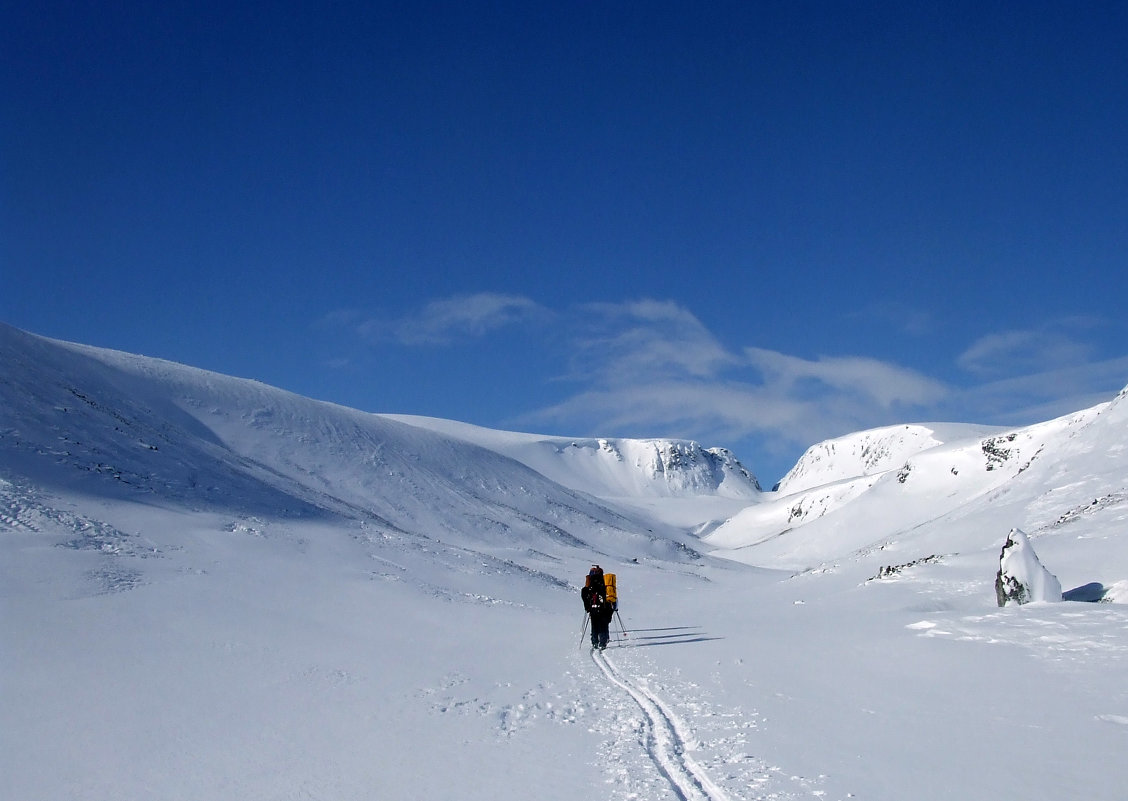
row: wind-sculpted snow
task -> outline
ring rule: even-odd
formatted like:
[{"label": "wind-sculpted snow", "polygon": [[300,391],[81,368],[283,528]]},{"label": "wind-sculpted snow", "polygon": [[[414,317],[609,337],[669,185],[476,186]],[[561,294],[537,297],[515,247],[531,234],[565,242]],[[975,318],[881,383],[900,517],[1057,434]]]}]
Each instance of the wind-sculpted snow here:
[{"label": "wind-sculpted snow", "polygon": [[372,525],[485,548],[540,547],[678,560],[695,557],[684,536],[670,528],[657,532],[549,479],[513,459],[459,439],[373,415],[307,399],[259,384],[152,359],[45,340],[5,328],[0,331],[0,364],[8,378],[0,392],[0,443],[6,467],[56,489],[82,488],[89,493],[245,515],[320,518],[336,516],[367,521]]}]

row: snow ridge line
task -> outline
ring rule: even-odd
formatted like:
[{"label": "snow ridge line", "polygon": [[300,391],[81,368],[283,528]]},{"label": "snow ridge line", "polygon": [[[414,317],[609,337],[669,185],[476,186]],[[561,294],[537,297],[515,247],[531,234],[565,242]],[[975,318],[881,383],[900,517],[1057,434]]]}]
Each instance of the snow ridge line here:
[{"label": "snow ridge line", "polygon": [[591,657],[609,681],[629,694],[641,709],[647,721],[648,734],[647,751],[661,773],[671,784],[680,801],[730,801],[728,796],[687,752],[693,741],[686,733],[685,726],[655,693],[632,682],[602,652],[593,650]]}]

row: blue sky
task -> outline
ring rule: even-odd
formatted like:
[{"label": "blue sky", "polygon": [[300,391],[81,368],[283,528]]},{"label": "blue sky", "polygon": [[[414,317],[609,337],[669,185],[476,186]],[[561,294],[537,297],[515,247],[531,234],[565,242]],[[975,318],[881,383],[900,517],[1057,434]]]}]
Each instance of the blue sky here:
[{"label": "blue sky", "polygon": [[859,2],[625,3],[137,3],[10,3],[0,18],[3,92],[0,133],[0,320],[35,333],[176,360],[371,411],[421,414],[569,436],[681,436],[731,448],[770,486],[815,441],[863,428],[911,420],[1024,424],[1104,401],[1128,382],[1128,278],[1128,6],[1119,3]]}]

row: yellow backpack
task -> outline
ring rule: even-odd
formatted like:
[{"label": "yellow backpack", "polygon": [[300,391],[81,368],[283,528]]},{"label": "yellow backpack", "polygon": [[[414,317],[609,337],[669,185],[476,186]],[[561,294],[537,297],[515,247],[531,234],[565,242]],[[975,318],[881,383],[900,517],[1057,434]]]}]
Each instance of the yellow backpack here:
[{"label": "yellow backpack", "polygon": [[605,600],[613,604],[617,603],[616,575],[612,573],[604,573],[605,593]]}]

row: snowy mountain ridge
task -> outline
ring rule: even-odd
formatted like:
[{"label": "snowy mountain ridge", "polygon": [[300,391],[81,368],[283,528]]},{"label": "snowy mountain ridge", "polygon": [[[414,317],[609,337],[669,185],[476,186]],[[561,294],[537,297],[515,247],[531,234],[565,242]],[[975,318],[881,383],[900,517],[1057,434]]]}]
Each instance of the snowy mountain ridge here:
[{"label": "snowy mountain ridge", "polygon": [[929,424],[908,424],[884,427],[862,431],[831,439],[812,445],[779,483],[776,491],[781,495],[790,495],[822,485],[835,483],[848,479],[874,475],[900,467],[911,457],[931,448],[958,441],[978,439],[1006,429],[969,424],[933,423]]},{"label": "snowy mountain ridge", "polygon": [[[659,482],[652,463],[619,459],[605,462],[596,476],[609,484],[580,480],[586,470],[559,466],[582,451],[520,435],[482,430],[477,442],[439,430],[304,398],[268,386],[155,359],[49,340],[0,326],[0,367],[8,378],[0,390],[0,449],[6,467],[50,487],[83,486],[88,492],[126,499],[146,496],[190,508],[222,510],[244,515],[281,514],[299,517],[341,515],[375,529],[460,542],[467,546],[562,537],[593,552],[680,557],[691,539],[656,520],[630,520],[630,511],[602,503],[594,496],[609,485],[624,493],[696,495],[731,491],[734,476],[745,480],[744,494],[755,494],[754,481],[735,460],[682,443],[620,443],[614,446],[664,455]],[[508,454],[499,444],[522,441],[539,450],[541,458],[529,461],[556,478],[572,481],[567,487]]]},{"label": "snowy mountain ridge", "polygon": [[565,486],[606,499],[642,496],[657,498],[709,495],[756,501],[762,490],[756,478],[727,448],[706,448],[691,440],[603,438],[567,438],[497,431],[454,421],[406,415],[383,415],[389,418],[453,436],[507,455]]},{"label": "snowy mountain ridge", "polygon": [[[936,441],[926,427],[902,439],[897,428],[853,435],[809,450],[820,455],[846,451],[845,467],[838,468],[831,457],[821,472],[822,479],[838,473],[845,478],[798,490],[737,514],[712,531],[705,541],[733,556],[757,564],[801,570],[848,557],[859,559],[892,548],[977,548],[998,536],[998,530],[1013,524],[1039,532],[1096,505],[1118,505],[1128,499],[1128,396],[1122,391],[1114,401],[1046,422],[968,439],[958,435],[946,444]],[[895,444],[878,463],[886,469],[856,475],[860,454],[874,441]],[[793,471],[796,481],[788,486],[802,487],[803,472]],[[976,526],[952,525],[955,520],[975,520]],[[1058,515],[1045,516],[1047,508],[1060,510]],[[984,523],[997,518],[997,529]],[[1072,474],[1085,480],[1068,480]]]},{"label": "snowy mountain ridge", "polygon": [[374,415],[301,397],[268,386],[155,359],[54,341],[0,326],[0,363],[8,379],[0,389],[0,450],[9,471],[47,486],[81,486],[88,492],[129,499],[141,493],[191,508],[226,510],[240,515],[343,516],[378,530],[445,539],[465,547],[510,546],[514,538],[542,542],[546,533],[597,553],[680,558],[704,544],[720,555],[770,567],[803,570],[947,515],[962,514],[978,500],[1013,484],[1034,464],[1061,464],[1081,440],[1105,445],[1114,478],[1125,433],[1112,424],[1127,403],[1123,390],[1112,402],[1052,421],[1014,430],[960,424],[900,425],[860,432],[813,445],[773,493],[762,493],[754,476],[728,451],[682,440],[577,439],[492,430],[453,421],[405,415]]}]

